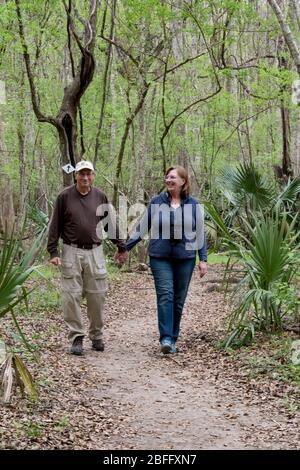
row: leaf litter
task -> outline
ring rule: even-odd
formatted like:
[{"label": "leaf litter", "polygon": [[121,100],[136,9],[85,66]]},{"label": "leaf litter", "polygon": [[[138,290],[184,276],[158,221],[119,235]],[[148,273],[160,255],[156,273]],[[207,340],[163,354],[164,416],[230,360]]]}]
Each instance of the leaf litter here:
[{"label": "leaf litter", "polygon": [[[222,266],[212,266],[207,276],[201,280],[194,274],[184,313],[177,355],[163,356],[159,351],[155,297],[152,278],[148,271],[124,273],[111,282],[106,304],[105,352],[92,351],[88,337],[84,341],[84,354],[81,358],[70,355],[66,329],[60,309],[52,309],[19,317],[20,323],[28,338],[35,338],[32,342],[38,346],[39,359],[36,363],[26,356],[27,364],[34,378],[41,398],[36,403],[22,397],[17,388],[9,405],[1,404],[0,448],[5,449],[299,449],[299,411],[300,395],[298,386],[271,377],[267,374],[251,375],[251,367],[242,359],[246,352],[229,354],[216,348],[224,332],[224,324],[229,311],[221,288],[211,289],[211,284],[220,286],[223,275]],[[5,318],[1,325],[1,336],[9,337],[11,325]],[[83,317],[87,328],[85,305],[83,304]],[[246,351],[251,356],[254,350]]]}]

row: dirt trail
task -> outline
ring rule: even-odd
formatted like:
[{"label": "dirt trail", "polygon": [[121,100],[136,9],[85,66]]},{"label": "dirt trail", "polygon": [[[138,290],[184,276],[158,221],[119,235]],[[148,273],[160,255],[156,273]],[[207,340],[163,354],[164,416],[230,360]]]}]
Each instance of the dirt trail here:
[{"label": "dirt trail", "polygon": [[[42,311],[30,316],[19,316],[21,325],[28,338],[34,338],[39,348],[40,360],[30,362],[30,369],[39,388],[40,398],[36,403],[22,399],[17,388],[10,406],[1,406],[0,435],[0,449],[60,449],[147,450],[172,449],[176,450],[227,449],[300,449],[299,436],[300,413],[298,409],[300,394],[296,387],[265,375],[253,375],[253,361],[248,367],[242,358],[227,355],[214,346],[223,333],[223,321],[228,312],[220,288],[223,268],[219,267],[210,267],[209,273],[202,281],[194,275],[183,318],[178,355],[163,356],[159,351],[155,295],[152,278],[148,273],[122,273],[117,280],[111,281],[106,308],[105,349],[103,353],[92,350],[90,342],[86,337],[84,342],[85,354],[79,357],[71,355],[66,340],[67,330],[60,310]],[[258,351],[266,356],[271,351],[261,342]],[[252,349],[243,349],[241,354],[253,354]]]},{"label": "dirt trail", "polygon": [[255,390],[249,391],[249,385],[242,373],[238,384],[234,378],[223,374],[222,359],[211,347],[207,339],[213,330],[217,331],[219,318],[218,309],[224,316],[224,305],[216,294],[205,293],[206,284],[194,276],[182,324],[182,338],[179,344],[180,351],[177,355],[163,356],[159,351],[156,324],[155,296],[151,276],[145,274],[135,275],[126,284],[111,292],[107,304],[106,348],[104,353],[89,352],[85,360],[99,372],[101,383],[90,397],[105,403],[107,408],[123,415],[123,432],[111,433],[106,442],[106,449],[251,449],[290,448],[290,442],[286,433],[296,431],[297,425],[280,406],[276,409],[273,402],[267,407],[261,401]]}]

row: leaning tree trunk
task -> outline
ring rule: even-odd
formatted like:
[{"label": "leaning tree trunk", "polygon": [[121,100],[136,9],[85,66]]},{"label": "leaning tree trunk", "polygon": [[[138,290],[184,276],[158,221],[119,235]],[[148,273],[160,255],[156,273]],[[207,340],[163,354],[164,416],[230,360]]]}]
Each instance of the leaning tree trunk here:
[{"label": "leaning tree trunk", "polygon": [[[35,87],[33,71],[31,65],[31,60],[26,42],[24,28],[20,6],[20,0],[15,0],[17,14],[19,27],[19,33],[22,45],[24,59],[30,88],[33,110],[39,122],[47,122],[55,126],[58,132],[59,138],[61,157],[61,163],[64,165],[71,163],[74,167],[78,160],[77,143],[77,113],[79,109],[80,100],[93,78],[95,66],[93,54],[95,45],[98,6],[99,2],[96,0],[90,0],[90,7],[89,18],[85,23],[85,30],[83,43],[76,32],[71,12],[72,4],[69,2],[69,7],[64,3],[65,8],[68,20],[68,30],[70,59],[73,67],[73,79],[71,83],[64,88],[64,96],[58,113],[56,117],[47,116],[42,113],[40,109],[38,95],[37,91]],[[71,34],[81,52],[81,59],[75,72],[74,61],[71,49]],[[64,186],[71,185],[73,177],[70,174],[63,173]]]},{"label": "leaning tree trunk", "polygon": [[[267,0],[269,4],[274,12],[276,16],[285,40],[287,46],[290,52],[292,58],[297,69],[298,74],[300,77],[300,53],[296,38],[291,29],[283,13],[277,0]],[[293,0],[290,0],[291,5],[296,9],[295,5],[297,1]]]},{"label": "leaning tree trunk", "polygon": [[[73,80],[64,90],[64,94],[61,106],[58,114],[56,117],[56,124],[59,135],[62,163],[65,164],[71,163],[74,167],[78,161],[77,140],[77,112],[79,108],[80,100],[93,78],[95,67],[93,52],[95,44],[95,39],[97,16],[97,12],[98,2],[95,0],[91,0],[90,5],[90,18],[85,30],[85,45],[83,46],[80,42],[74,27],[72,19],[70,15],[71,11],[67,11],[69,23],[69,27],[75,38],[80,49],[82,56],[77,71],[74,76]],[[72,182],[72,177],[64,172],[64,184],[67,185]]]}]

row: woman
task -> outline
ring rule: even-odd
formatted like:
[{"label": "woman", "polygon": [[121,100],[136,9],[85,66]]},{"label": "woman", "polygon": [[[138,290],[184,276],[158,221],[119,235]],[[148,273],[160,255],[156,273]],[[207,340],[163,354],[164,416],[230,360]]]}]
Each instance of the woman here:
[{"label": "woman", "polygon": [[158,322],[161,350],[162,354],[176,353],[176,342],[179,335],[180,325],[184,304],[187,294],[190,281],[194,270],[196,259],[196,252],[198,251],[200,261],[198,267],[201,278],[207,273],[207,257],[206,243],[204,229],[204,217],[202,208],[196,199],[192,198],[189,194],[190,190],[189,178],[186,170],[180,166],[172,166],[167,170],[165,177],[166,191],[154,197],[131,238],[127,242],[126,246],[129,251],[142,239],[151,228],[151,237],[149,246],[150,266],[154,278],[157,300]]}]

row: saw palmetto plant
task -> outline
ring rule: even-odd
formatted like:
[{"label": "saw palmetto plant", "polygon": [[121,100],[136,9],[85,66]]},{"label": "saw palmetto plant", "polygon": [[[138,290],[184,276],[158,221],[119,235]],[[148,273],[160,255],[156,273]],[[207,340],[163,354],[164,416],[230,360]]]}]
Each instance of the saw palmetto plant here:
[{"label": "saw palmetto plant", "polygon": [[[298,183],[292,183],[283,190],[279,196],[275,197],[270,190],[272,197],[272,206],[265,210],[264,203],[252,204],[241,210],[242,205],[239,206],[239,224],[231,227],[220,215],[214,206],[210,202],[205,203],[206,212],[218,232],[223,247],[229,256],[229,260],[226,267],[226,277],[229,278],[232,272],[232,267],[235,263],[234,274],[240,273],[240,280],[233,292],[234,307],[231,312],[229,320],[228,333],[223,343],[223,347],[239,346],[248,342],[254,337],[256,331],[279,331],[282,327],[282,319],[287,310],[282,292],[287,291],[291,292],[292,280],[297,276],[300,260],[299,231],[297,234],[298,214],[284,209],[284,203],[293,204],[300,188]],[[267,194],[263,191],[265,195],[265,203],[267,203]],[[298,305],[295,300],[294,307]],[[244,199],[249,202],[249,198]],[[281,295],[277,295],[280,290]]]},{"label": "saw palmetto plant", "polygon": [[233,293],[235,305],[230,317],[229,326],[229,333],[223,345],[228,348],[232,343],[238,345],[253,339],[256,330],[272,332],[282,330],[282,320],[287,311],[284,299],[279,293],[290,288],[292,281],[297,274],[300,260],[299,244],[296,242],[297,236],[294,231],[297,216],[288,224],[287,219],[287,214],[276,214],[253,216],[254,226],[249,228],[250,237],[236,240],[230,250],[230,254],[234,257],[240,269],[242,276]]},{"label": "saw palmetto plant", "polygon": [[[20,252],[21,248],[19,239],[13,234],[9,237],[6,231],[0,249],[0,321],[7,315],[11,315],[15,327],[18,332],[19,336],[29,351],[33,352],[19,324],[16,314],[16,307],[22,302],[27,302],[28,296],[32,290],[27,290],[24,285],[27,280],[34,269],[32,264],[43,233],[34,241],[30,249],[24,254],[20,256]],[[9,402],[11,395],[14,378],[20,386],[22,392],[26,391],[32,398],[36,397],[37,393],[30,373],[20,356],[9,350],[2,340],[0,367],[1,380],[0,384],[2,389],[4,402]]]}]

